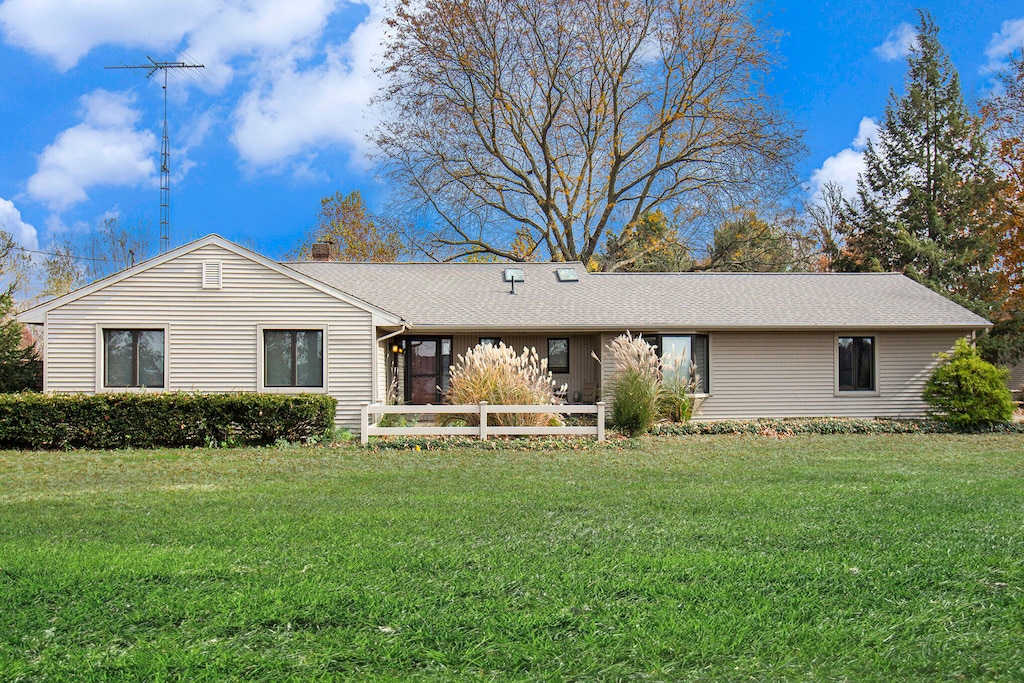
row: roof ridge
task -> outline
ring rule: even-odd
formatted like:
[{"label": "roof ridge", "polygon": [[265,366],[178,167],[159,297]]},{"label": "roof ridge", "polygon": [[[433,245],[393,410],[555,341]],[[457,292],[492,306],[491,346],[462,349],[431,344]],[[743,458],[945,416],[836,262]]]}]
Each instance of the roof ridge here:
[{"label": "roof ridge", "polygon": [[905,276],[905,274],[896,271],[876,272],[811,272],[805,271],[783,272],[741,271],[665,271],[643,272],[615,271],[610,272],[596,271],[589,274],[599,276],[645,276],[668,275],[704,275],[727,276],[827,276],[852,275],[856,276],[881,275],[885,276],[896,275]]},{"label": "roof ridge", "polygon": [[391,266],[423,265],[438,266],[448,265],[453,266],[481,266],[496,267],[553,266],[558,267],[585,266],[581,261],[575,261],[557,262],[553,261],[543,262],[514,262],[510,261],[500,262],[461,262],[411,261],[397,261],[385,262],[363,261],[319,261],[306,259],[308,260],[286,260],[278,261],[281,265],[294,264],[354,265]]}]

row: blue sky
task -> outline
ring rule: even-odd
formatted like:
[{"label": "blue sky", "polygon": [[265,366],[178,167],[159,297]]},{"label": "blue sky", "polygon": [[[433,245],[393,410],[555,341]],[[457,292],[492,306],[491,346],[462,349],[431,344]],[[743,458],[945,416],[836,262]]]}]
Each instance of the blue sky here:
[{"label": "blue sky", "polygon": [[[153,58],[193,60],[206,66],[201,74],[171,76],[169,88],[173,246],[214,231],[276,257],[293,248],[314,222],[321,196],[359,189],[375,209],[388,197],[388,187],[377,179],[364,135],[374,121],[368,101],[378,84],[373,68],[380,62],[383,3],[330,0],[5,0],[0,8],[0,224],[27,248],[46,250],[55,240],[84,236],[108,216],[117,215],[130,224],[149,223],[155,245],[159,215],[158,171],[163,100],[157,77],[147,81],[142,72],[104,70],[105,65],[138,64]],[[827,179],[851,186],[860,166],[863,146],[883,113],[891,89],[901,90],[905,67],[904,56],[919,6],[931,12],[960,75],[965,96],[972,103],[992,85],[992,71],[1024,43],[1024,6],[1018,1],[933,2],[926,5],[893,1],[795,2],[778,0],[757,6],[782,35],[769,88],[805,133],[806,154],[797,167],[808,197]]]}]

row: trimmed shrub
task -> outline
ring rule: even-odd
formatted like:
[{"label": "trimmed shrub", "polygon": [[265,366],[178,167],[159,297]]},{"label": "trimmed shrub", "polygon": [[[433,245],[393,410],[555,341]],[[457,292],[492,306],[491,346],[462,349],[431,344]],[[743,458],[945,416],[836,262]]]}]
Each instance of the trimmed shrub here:
[{"label": "trimmed shrub", "polygon": [[[559,402],[555,394],[556,385],[547,367],[547,359],[540,359],[536,349],[526,348],[519,354],[502,342],[497,345],[478,345],[457,357],[457,363],[452,367],[446,401],[456,405],[478,404],[482,400],[494,405],[553,405]],[[562,423],[555,414],[489,414],[488,423],[498,426],[543,426]],[[461,420],[468,418],[472,425],[479,424],[479,415],[460,416]]]},{"label": "trimmed shrub", "polygon": [[330,437],[333,431],[336,401],[333,397],[321,395],[163,393],[159,394],[121,393],[90,395],[0,395],[0,447],[32,449],[83,448],[95,449],[269,445],[279,441],[308,442]]},{"label": "trimmed shrub", "polygon": [[611,392],[613,399],[611,415],[613,426],[631,436],[642,434],[649,430],[658,415],[659,400],[662,394],[662,368],[656,350],[640,336],[634,337],[628,332],[614,339],[608,347],[616,368],[611,381]]},{"label": "trimmed shrub", "polygon": [[968,428],[1012,420],[1015,405],[1006,384],[1010,373],[1006,370],[999,368],[982,359],[979,352],[964,339],[958,339],[952,354],[939,354],[941,362],[924,388],[922,398],[931,407],[935,418],[958,427]]}]

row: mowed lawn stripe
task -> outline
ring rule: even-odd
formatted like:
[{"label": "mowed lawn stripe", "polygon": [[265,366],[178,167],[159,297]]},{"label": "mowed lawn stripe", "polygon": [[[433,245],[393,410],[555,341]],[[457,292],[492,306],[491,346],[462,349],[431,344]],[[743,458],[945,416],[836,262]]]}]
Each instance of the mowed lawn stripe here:
[{"label": "mowed lawn stripe", "polygon": [[580,451],[366,451],[343,447],[93,453],[0,453],[0,680],[239,680],[392,679],[675,680],[907,680],[1022,679],[1024,668],[1024,436],[903,435],[770,438],[717,436],[643,440],[633,448],[603,447]]}]

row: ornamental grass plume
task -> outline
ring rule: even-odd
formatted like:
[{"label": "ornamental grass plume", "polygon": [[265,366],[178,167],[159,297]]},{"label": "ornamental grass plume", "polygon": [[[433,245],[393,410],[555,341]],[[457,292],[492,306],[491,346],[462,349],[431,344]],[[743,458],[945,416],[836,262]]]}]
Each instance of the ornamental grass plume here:
[{"label": "ornamental grass plume", "polygon": [[695,396],[700,386],[700,377],[696,371],[696,364],[683,354],[672,353],[666,355],[662,360],[663,377],[661,394],[659,398],[659,413],[662,418],[671,422],[687,422],[699,410],[702,399]]},{"label": "ornamental grass plume", "polygon": [[[541,359],[535,348],[524,348],[521,355],[501,342],[497,345],[478,345],[468,350],[465,355],[458,355],[456,364],[452,366],[449,387],[446,398],[450,404],[476,404],[484,400],[493,405],[553,405],[558,403],[555,383],[547,369],[547,359]],[[489,414],[489,423],[498,426],[541,426],[561,423],[561,419],[555,414]],[[470,416],[471,425],[478,422],[478,416]]]},{"label": "ornamental grass plume", "polygon": [[662,364],[655,349],[639,335],[634,338],[628,331],[608,344],[608,348],[616,367],[611,383],[613,400],[612,409],[612,422],[620,430],[632,436],[645,433],[653,424],[658,414],[658,406],[662,391]]}]

